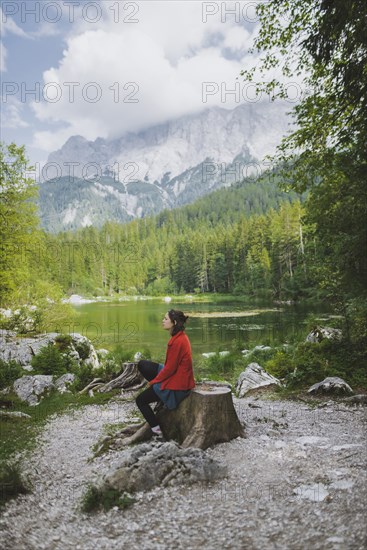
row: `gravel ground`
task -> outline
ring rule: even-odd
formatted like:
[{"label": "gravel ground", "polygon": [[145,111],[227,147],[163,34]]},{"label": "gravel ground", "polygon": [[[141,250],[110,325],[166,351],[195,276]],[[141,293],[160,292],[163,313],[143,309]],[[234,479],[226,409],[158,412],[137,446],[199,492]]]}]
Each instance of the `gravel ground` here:
[{"label": "gravel ground", "polygon": [[9,502],[0,520],[0,548],[5,550],[42,549],[52,550],[133,549],[223,549],[339,549],[366,549],[366,419],[365,408],[350,407],[334,402],[323,403],[319,408],[313,409],[303,402],[271,401],[263,397],[234,400],[237,413],[246,424],[246,438],[215,446],[207,451],[212,457],[228,465],[229,476],[221,482],[155,490],[147,494],[139,493],[135,505],[123,511],[116,509],[89,516],[80,512],[78,507],[87,482],[98,480],[116,459],[116,454],[112,452],[87,463],[92,454],[91,448],[102,434],[104,424],[126,421],[135,410],[134,403],[116,402],[103,406],[89,406],[71,413],[52,417],[41,435],[38,449],[23,467],[33,484],[33,493]]}]

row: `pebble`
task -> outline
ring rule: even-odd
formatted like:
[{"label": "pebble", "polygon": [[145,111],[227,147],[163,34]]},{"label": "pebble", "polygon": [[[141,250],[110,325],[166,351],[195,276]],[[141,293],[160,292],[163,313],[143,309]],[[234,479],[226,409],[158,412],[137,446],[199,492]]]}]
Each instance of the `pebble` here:
[{"label": "pebble", "polygon": [[[269,549],[294,548],[294,541],[299,541],[299,548],[362,550],[366,533],[363,504],[366,500],[366,458],[363,452],[366,440],[363,409],[354,410],[353,416],[329,401],[326,408],[311,415],[305,414],[303,404],[295,402],[257,400],[256,416],[249,415],[246,398],[237,401],[240,420],[246,423],[246,439],[239,438],[206,450],[211,457],[229,466],[229,476],[223,482],[153,489],[150,493],[139,492],[135,496],[136,503],[123,511],[115,507],[111,511],[89,515],[79,512],[80,500],[88,482],[97,483],[118,459],[118,450],[89,462],[94,444],[104,436],[103,426],[107,423],[126,422],[135,410],[135,403],[111,403],[101,408],[95,405],[66,414],[53,416],[46,425],[35,453],[23,458],[23,469],[34,486],[33,493],[25,495],[7,503],[0,522],[2,550],[38,550],[42,548],[61,550],[118,550],[122,548],[158,550],[170,548],[203,550],[257,548]],[[279,432],[260,419],[264,417],[283,424],[286,415],[288,425]]]}]

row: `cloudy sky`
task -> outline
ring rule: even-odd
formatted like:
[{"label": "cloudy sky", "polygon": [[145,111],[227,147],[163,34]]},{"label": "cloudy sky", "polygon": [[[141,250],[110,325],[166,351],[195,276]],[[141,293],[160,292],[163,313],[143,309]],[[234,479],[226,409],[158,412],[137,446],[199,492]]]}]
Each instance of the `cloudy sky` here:
[{"label": "cloudy sky", "polygon": [[49,152],[59,149],[71,135],[81,135],[88,139],[113,138],[216,105],[230,109],[242,102],[254,100],[253,88],[243,83],[239,73],[257,59],[248,52],[257,29],[254,1],[234,2],[213,2],[170,0],[165,1],[69,0],[2,0],[1,89],[2,99],[1,108],[2,118],[1,139],[26,145],[31,162],[45,162]]}]

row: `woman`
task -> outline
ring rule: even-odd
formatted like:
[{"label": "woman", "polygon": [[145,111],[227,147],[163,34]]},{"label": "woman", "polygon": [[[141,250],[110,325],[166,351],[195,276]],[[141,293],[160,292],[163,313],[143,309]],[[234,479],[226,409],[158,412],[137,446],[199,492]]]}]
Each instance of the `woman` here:
[{"label": "woman", "polygon": [[142,392],[136,399],[136,404],[149,424],[152,430],[154,435],[161,435],[162,433],[156,417],[149,404],[155,402],[161,402],[169,409],[175,409],[184,398],[189,395],[190,391],[195,385],[192,366],[192,358],[190,342],[187,336],[184,332],[185,328],[185,323],[188,318],[183,312],[172,309],[167,312],[163,320],[163,328],[169,331],[171,335],[167,348],[165,364],[163,365],[149,361],[141,360],[138,364],[138,368],[141,373],[148,381],[149,388]]}]

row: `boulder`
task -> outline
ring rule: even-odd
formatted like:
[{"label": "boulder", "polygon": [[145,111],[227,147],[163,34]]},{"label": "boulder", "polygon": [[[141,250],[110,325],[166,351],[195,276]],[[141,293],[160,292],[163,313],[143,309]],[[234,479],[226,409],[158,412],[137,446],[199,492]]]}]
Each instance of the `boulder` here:
[{"label": "boulder", "polygon": [[[41,348],[51,343],[55,343],[56,338],[60,335],[57,333],[49,333],[35,337],[17,338],[16,333],[4,330],[0,335],[0,358],[6,361],[15,360],[20,363],[23,367],[29,367],[33,356],[38,354]],[[100,365],[96,351],[88,338],[77,333],[70,334],[72,340],[66,352],[68,356],[72,357],[80,366],[82,362],[88,365],[92,365],[93,369],[97,369]]]},{"label": "boulder", "polygon": [[308,393],[316,394],[320,393],[346,394],[354,393],[351,387],[342,379],[338,377],[327,377],[321,382],[315,384],[309,388]]},{"label": "boulder", "polygon": [[0,335],[0,358],[5,361],[15,360],[23,366],[29,366],[31,362],[32,357],[38,353],[42,347],[46,346],[51,342],[53,342],[58,333],[51,333],[34,338],[26,337],[17,338],[15,333],[11,331],[7,331],[3,330]]},{"label": "boulder", "polygon": [[54,387],[52,375],[38,375],[30,376],[26,375],[16,380],[13,385],[13,389],[20,399],[27,402],[31,406],[37,405],[42,397],[50,392]]},{"label": "boulder", "polygon": [[55,388],[61,393],[71,392],[68,390],[68,386],[72,385],[75,381],[75,375],[71,373],[66,373],[58,378],[54,383]]},{"label": "boulder", "polygon": [[282,386],[281,382],[276,378],[269,374],[257,363],[250,363],[244,371],[240,375],[236,384],[235,388],[237,393],[240,398],[252,390],[262,387],[266,386],[275,385]]},{"label": "boulder", "polygon": [[315,327],[308,335],[306,338],[306,342],[315,343],[320,343],[323,339],[334,340],[341,340],[342,336],[342,331],[339,329],[328,327]]},{"label": "boulder", "polygon": [[227,474],[227,467],[209,457],[203,450],[190,448],[183,449],[176,442],[162,442],[154,441],[147,443],[143,443],[123,452],[117,465],[103,477],[103,481],[107,487],[111,487],[122,492],[148,491],[157,486],[161,487],[205,481],[206,482],[221,479]]},{"label": "boulder", "polygon": [[344,402],[348,404],[367,405],[367,395],[365,394],[358,394],[344,399]]},{"label": "boulder", "polygon": [[72,347],[78,353],[80,360],[84,362],[87,365],[91,365],[93,369],[99,368],[100,365],[96,350],[88,338],[80,334],[76,333],[72,333],[70,336],[72,337]]},{"label": "boulder", "polygon": [[254,352],[257,351],[270,351],[272,348],[269,346],[261,345],[257,345],[251,350],[245,349],[240,352],[244,355],[249,355]]},{"label": "boulder", "polygon": [[206,358],[215,357],[213,356],[219,355],[220,357],[224,357],[230,354],[230,351],[220,351],[219,353],[215,352],[212,352],[202,353],[202,356]]}]

